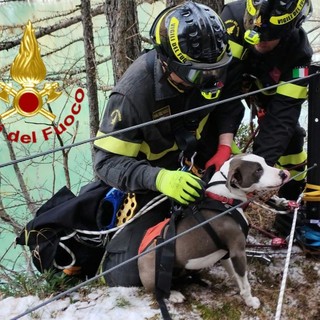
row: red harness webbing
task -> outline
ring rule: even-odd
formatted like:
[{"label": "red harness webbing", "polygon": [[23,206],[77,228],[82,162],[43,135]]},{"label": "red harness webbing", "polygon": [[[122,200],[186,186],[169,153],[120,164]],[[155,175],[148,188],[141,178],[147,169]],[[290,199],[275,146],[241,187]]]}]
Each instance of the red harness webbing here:
[{"label": "red harness webbing", "polygon": [[168,218],[154,226],[149,228],[146,232],[141,242],[138,250],[138,254],[142,253],[158,236],[160,236],[162,231],[169,222],[171,220]]}]

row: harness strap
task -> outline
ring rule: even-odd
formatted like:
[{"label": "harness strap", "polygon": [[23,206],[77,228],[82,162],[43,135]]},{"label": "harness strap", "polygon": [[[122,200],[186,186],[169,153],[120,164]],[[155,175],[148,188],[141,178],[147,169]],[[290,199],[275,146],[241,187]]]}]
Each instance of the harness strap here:
[{"label": "harness strap", "polygon": [[[175,257],[175,241],[169,241],[166,245],[162,246],[156,251],[156,255],[155,292],[156,299],[159,305],[162,316],[164,320],[171,320],[167,307],[164,301],[164,298],[169,298],[170,294],[171,285],[174,265]],[[177,210],[172,213],[169,224],[167,225],[166,232],[163,232],[163,236],[157,238],[157,245],[175,236],[176,232],[176,222],[177,218],[181,216],[183,210]]]},{"label": "harness strap", "polygon": [[240,212],[236,209],[231,212],[230,211],[230,216],[239,224],[242,230],[245,235],[246,239],[247,238],[249,230],[249,226],[248,224],[243,217]]},{"label": "harness strap", "polygon": [[[214,200],[207,197],[201,202],[202,203],[198,206],[200,210],[201,209],[217,210],[218,211],[223,212],[231,207],[230,205],[221,203],[220,201]],[[229,213],[227,214],[231,217],[239,224],[246,237],[247,237],[249,230],[249,226],[247,222],[243,217],[241,213],[236,209],[234,209]],[[241,203],[241,201],[239,200],[234,199],[233,205],[237,205]]]},{"label": "harness strap", "polygon": [[[228,251],[228,248],[224,245],[222,243],[216,232],[214,230],[211,225],[207,223],[202,226],[207,233],[218,247],[227,251]],[[192,209],[192,216],[199,224],[205,222],[206,220],[200,212],[197,206],[192,206],[191,211]]]}]

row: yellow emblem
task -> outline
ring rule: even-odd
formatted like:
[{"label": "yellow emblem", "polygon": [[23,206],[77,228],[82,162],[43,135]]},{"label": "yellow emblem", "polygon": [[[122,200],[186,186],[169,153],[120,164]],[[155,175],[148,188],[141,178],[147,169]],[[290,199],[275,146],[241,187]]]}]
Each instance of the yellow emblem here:
[{"label": "yellow emblem", "polygon": [[226,21],[225,22],[226,29],[228,34],[237,37],[239,36],[240,28],[238,22],[234,20],[230,19]]},{"label": "yellow emblem", "polygon": [[22,88],[17,91],[10,86],[0,81],[0,99],[8,103],[10,94],[13,98],[13,107],[1,114],[0,115],[0,119],[4,119],[16,113],[26,117],[31,117],[39,113],[46,117],[51,121],[55,120],[55,115],[49,111],[43,108],[43,98],[47,96],[47,104],[57,99],[63,93],[56,90],[59,88],[58,83],[46,83],[42,90],[38,91],[35,86],[46,78],[46,68],[42,60],[39,47],[30,21],[28,21],[21,43],[18,55],[15,58],[10,70],[10,75],[16,82],[20,84]]},{"label": "yellow emblem", "polygon": [[262,25],[261,16],[260,14],[255,21],[255,26],[259,27],[259,29]]},{"label": "yellow emblem", "polygon": [[122,121],[122,117],[120,111],[116,109],[117,110],[112,111],[111,116],[111,124],[114,125],[118,122]]}]

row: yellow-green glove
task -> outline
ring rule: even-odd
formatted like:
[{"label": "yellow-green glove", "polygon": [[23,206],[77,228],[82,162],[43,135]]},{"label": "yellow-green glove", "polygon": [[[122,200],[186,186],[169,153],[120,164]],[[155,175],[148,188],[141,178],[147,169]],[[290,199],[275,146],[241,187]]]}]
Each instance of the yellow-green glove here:
[{"label": "yellow-green glove", "polygon": [[156,180],[156,188],[162,193],[173,199],[181,204],[187,205],[191,202],[193,202],[198,198],[202,196],[204,191],[204,182],[199,178],[193,175],[192,173],[183,171],[172,171],[164,169],[161,169],[158,174]]}]

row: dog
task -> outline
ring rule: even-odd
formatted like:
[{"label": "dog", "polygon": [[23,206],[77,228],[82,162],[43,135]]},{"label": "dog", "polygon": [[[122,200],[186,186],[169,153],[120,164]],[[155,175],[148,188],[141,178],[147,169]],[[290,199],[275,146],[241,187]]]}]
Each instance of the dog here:
[{"label": "dog", "polygon": [[[230,214],[215,218],[208,224],[218,237],[218,241],[214,241],[203,227],[197,228],[191,232],[185,234],[181,237],[177,237],[175,241],[175,256],[174,267],[178,269],[193,270],[198,270],[210,267],[220,260],[230,277],[235,278],[240,290],[240,294],[247,306],[257,309],[261,306],[258,297],[252,296],[247,274],[246,237],[238,222],[233,219]],[[246,202],[248,194],[260,191],[278,189],[289,180],[290,175],[288,171],[268,166],[262,157],[251,154],[240,154],[225,162],[219,171],[215,172],[209,182],[205,191],[206,196],[218,199],[225,203],[230,203],[235,199],[241,202]],[[151,292],[155,290],[156,259],[155,249],[138,258],[138,266],[140,279],[145,289]],[[190,215],[178,220],[175,231],[177,235],[197,225],[197,221]],[[200,209],[201,214],[206,220],[219,214],[219,212],[205,208]],[[171,291],[169,300],[173,302],[180,302],[184,301],[184,296],[177,292]],[[241,207],[236,209],[248,226],[248,222]],[[154,242],[149,247],[155,246]]]}]

